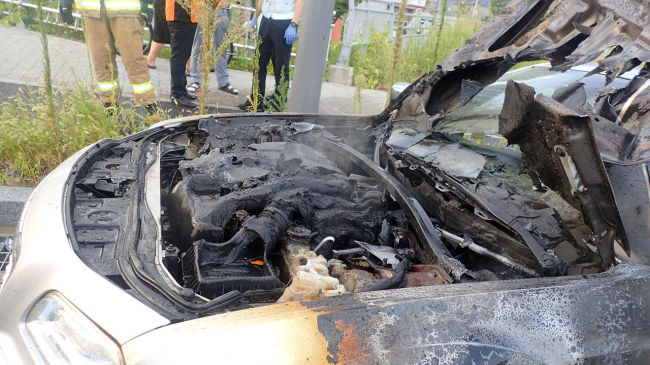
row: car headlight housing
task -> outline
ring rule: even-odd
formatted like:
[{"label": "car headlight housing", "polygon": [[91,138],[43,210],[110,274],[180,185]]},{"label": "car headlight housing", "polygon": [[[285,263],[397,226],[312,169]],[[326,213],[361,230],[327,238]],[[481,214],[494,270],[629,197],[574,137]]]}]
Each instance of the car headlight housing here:
[{"label": "car headlight housing", "polygon": [[39,350],[40,354],[47,363],[66,364],[124,364],[123,358],[119,346],[87,317],[58,292],[50,292],[38,301],[30,310],[26,318],[26,326],[29,336]]}]

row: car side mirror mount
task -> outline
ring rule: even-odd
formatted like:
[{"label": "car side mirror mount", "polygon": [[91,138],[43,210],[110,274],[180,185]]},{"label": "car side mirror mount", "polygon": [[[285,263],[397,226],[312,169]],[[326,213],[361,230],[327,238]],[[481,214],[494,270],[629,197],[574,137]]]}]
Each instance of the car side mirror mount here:
[{"label": "car side mirror mount", "polygon": [[391,103],[395,101],[400,94],[410,85],[410,83],[404,82],[397,82],[392,85],[390,92],[390,101]]}]

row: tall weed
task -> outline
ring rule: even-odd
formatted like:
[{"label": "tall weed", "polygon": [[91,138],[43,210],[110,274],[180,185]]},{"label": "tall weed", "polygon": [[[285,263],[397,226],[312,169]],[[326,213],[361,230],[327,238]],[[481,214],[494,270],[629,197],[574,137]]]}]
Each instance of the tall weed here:
[{"label": "tall weed", "polygon": [[[395,38],[393,42],[391,65],[389,72],[388,78],[387,85],[392,85],[395,81],[396,74],[397,72],[397,68],[402,51],[402,44],[404,36],[404,25],[406,18],[406,12],[407,0],[402,0],[400,4],[396,20],[397,24],[396,28],[396,32]],[[390,102],[390,93],[387,94],[386,107]]]}]

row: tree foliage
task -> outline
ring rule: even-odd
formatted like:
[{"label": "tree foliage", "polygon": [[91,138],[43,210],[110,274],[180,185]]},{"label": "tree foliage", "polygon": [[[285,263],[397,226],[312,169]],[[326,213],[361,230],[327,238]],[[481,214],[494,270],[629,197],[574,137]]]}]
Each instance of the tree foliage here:
[{"label": "tree foliage", "polygon": [[[339,18],[348,13],[349,8],[348,10],[349,1],[347,0],[335,0],[335,14],[334,19]],[[356,6],[361,0],[355,0],[354,2]]]},{"label": "tree foliage", "polygon": [[508,4],[509,0],[490,0],[490,3],[489,8],[492,14],[496,15],[502,12],[506,5]]}]

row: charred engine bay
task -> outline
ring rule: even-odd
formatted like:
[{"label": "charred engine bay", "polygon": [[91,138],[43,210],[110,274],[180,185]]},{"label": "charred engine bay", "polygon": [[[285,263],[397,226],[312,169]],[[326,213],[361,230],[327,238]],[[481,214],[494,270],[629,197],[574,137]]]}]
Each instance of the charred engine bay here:
[{"label": "charred engine bay", "polygon": [[[253,124],[236,128],[209,117],[200,121],[196,130],[167,137],[160,142],[161,240],[162,263],[171,279],[180,286],[185,297],[220,303],[219,308],[231,308],[266,303],[308,299],[357,292],[481,280],[500,280],[596,271],[597,261],[585,246],[565,237],[566,226],[554,210],[537,197],[524,196],[523,191],[532,190],[532,184],[518,188],[504,183],[504,174],[516,175],[517,165],[506,165],[492,155],[484,157],[477,152],[457,151],[465,159],[488,159],[489,163],[478,167],[479,182],[467,178],[465,182],[481,186],[475,199],[449,192],[462,187],[441,189],[440,176],[423,174],[426,161],[390,153],[390,173],[318,125],[306,123]],[[503,208],[504,195],[513,217],[510,227],[487,219],[474,204],[481,202]],[[525,239],[536,240],[543,249],[558,250],[552,265],[547,265],[526,244]],[[429,136],[425,144],[441,143],[453,149],[454,143]],[[516,226],[518,222],[528,228],[529,237],[520,238]],[[365,141],[357,148],[370,152],[373,142]]]},{"label": "charred engine bay", "polygon": [[177,135],[162,142],[161,161],[161,185],[164,257],[163,264],[177,283],[206,299],[239,298],[251,303],[297,300],[355,292],[448,283],[453,282],[447,272],[421,243],[401,206],[387,191],[382,180],[369,174],[342,154],[336,155],[319,145],[324,140],[337,140],[334,136],[318,126],[305,123],[286,125],[253,125],[242,128],[234,128],[211,118],[200,121],[198,133]]}]

